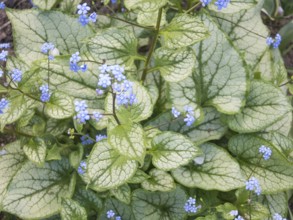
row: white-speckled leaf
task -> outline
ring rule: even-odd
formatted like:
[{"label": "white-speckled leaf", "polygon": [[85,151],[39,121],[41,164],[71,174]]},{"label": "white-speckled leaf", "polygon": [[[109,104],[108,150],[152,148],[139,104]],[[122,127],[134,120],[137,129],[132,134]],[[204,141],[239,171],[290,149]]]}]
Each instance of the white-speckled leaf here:
[{"label": "white-speckled leaf", "polygon": [[125,125],[119,125],[113,129],[110,130],[108,139],[113,148],[117,150],[120,154],[131,159],[137,160],[141,162],[143,162],[144,157],[146,152],[146,144],[144,138],[144,132],[142,128],[139,124],[132,124],[131,126]]},{"label": "white-speckled leaf", "polygon": [[45,10],[49,10],[56,4],[57,0],[32,0],[33,4],[41,9]]},{"label": "white-speckled leaf", "polygon": [[149,175],[142,171],[143,170],[138,169],[135,174],[128,182],[128,183],[137,184],[141,183],[142,182],[148,178],[149,178]]},{"label": "white-speckled leaf", "polygon": [[[159,220],[163,219],[168,220],[174,220],[185,219],[186,213],[184,209],[184,205],[186,201],[187,197],[186,193],[182,189],[178,187],[176,189],[170,192],[150,192],[145,190],[139,189],[134,191],[132,198],[132,208],[136,219],[151,220]],[[157,207],[163,207],[160,209]]]},{"label": "white-speckled leaf", "polygon": [[141,185],[143,189],[150,191],[160,191],[164,192],[166,191],[170,191],[176,187],[176,185],[171,175],[164,171],[157,169],[152,169],[149,173],[150,177],[142,182]]},{"label": "white-speckled leaf", "polygon": [[177,82],[182,80],[192,74],[193,69],[195,66],[196,58],[194,52],[191,48],[188,48],[188,47],[175,50],[170,49],[161,47],[162,48],[157,49],[154,54],[155,64],[155,68],[159,70],[165,80],[169,82]]},{"label": "white-speckled leaf", "polygon": [[275,87],[271,84],[260,81],[252,81],[250,86],[250,90],[248,95],[246,99],[246,103],[245,107],[241,111],[241,112],[233,116],[228,116],[228,125],[231,129],[240,133],[245,133],[261,131],[284,117],[292,108],[287,99],[280,89]]},{"label": "white-speckled leaf", "polygon": [[286,194],[286,192],[281,192],[277,194],[265,195],[260,197],[259,200],[263,204],[268,208],[271,217],[267,219],[272,220],[276,220],[272,218],[276,212],[282,216],[287,216],[288,210],[288,197]]},{"label": "white-speckled leaf", "polygon": [[104,59],[107,64],[114,64],[125,65],[126,69],[130,69],[134,68],[134,61],[137,54],[137,46],[138,42],[137,39],[132,31],[125,29],[113,28],[109,28],[102,32],[100,32],[95,36],[89,40],[88,44],[88,50],[93,59],[99,62],[103,62]]},{"label": "white-speckled leaf", "polygon": [[135,160],[131,160],[121,154],[106,142],[108,141],[106,139],[95,144],[88,158],[87,163],[87,174],[89,178],[90,182],[89,186],[94,189],[98,191],[102,191],[113,188],[123,185],[126,181],[132,177],[136,171],[137,167],[137,163]]},{"label": "white-speckled leaf", "polygon": [[162,42],[164,46],[171,49],[180,48],[192,45],[200,41],[201,41],[209,36],[209,33],[207,29],[200,18],[186,14],[177,14],[168,25],[160,30],[160,35],[163,37]]},{"label": "white-speckled leaf", "polygon": [[61,54],[69,54],[77,52],[75,51],[80,51],[83,45],[83,41],[86,37],[90,37],[93,33],[89,27],[82,27],[79,23],[77,19],[57,11],[40,11],[32,9],[28,10],[7,10],[7,14],[12,25],[14,33],[13,35],[15,44],[14,49],[17,55],[29,65],[35,60],[47,58],[45,57],[47,56],[41,53],[41,46],[46,42],[52,42]]},{"label": "white-speckled leaf", "polygon": [[[152,11],[145,11],[139,10],[137,16],[137,21],[140,25],[147,26],[153,26],[155,27],[157,23],[158,13],[159,12],[158,10]],[[167,23],[166,18],[166,11],[164,10],[163,9],[162,14],[160,25],[161,26],[165,25]]]},{"label": "white-speckled leaf", "polygon": [[[262,138],[251,135],[241,135],[233,136],[229,141],[228,145],[229,151],[237,157],[240,164],[242,170],[247,177],[251,175],[258,179],[263,193],[268,194],[284,191],[293,188],[293,168],[292,170],[293,163],[288,161],[286,157],[282,154],[269,142]],[[273,151],[269,160],[260,159],[259,148],[262,144],[270,148]]]},{"label": "white-speckled leaf", "polygon": [[30,160],[40,165],[41,164],[45,162],[46,155],[46,151],[47,149],[45,141],[41,138],[36,137],[29,140],[30,141],[23,146],[23,150],[26,155],[29,159]]},{"label": "white-speckled leaf", "polygon": [[229,191],[235,189],[240,188],[244,186],[245,180],[241,173],[239,165],[224,149],[213,144],[207,143],[200,146],[204,154],[204,160],[203,164],[195,164],[193,160],[189,165],[183,166],[171,172],[176,181],[187,187],[195,188],[200,188],[206,190],[212,190]]},{"label": "white-speckled leaf", "polygon": [[[136,101],[133,105],[129,106],[126,107],[122,106],[115,105],[117,109],[116,112],[118,118],[127,118],[128,121],[132,120],[134,122],[138,122],[146,119],[150,117],[152,113],[153,109],[153,104],[149,93],[144,86],[137,82],[132,82],[133,84],[133,93],[136,97]],[[105,101],[105,111],[109,113],[112,113],[113,102],[112,95],[109,93]]]},{"label": "white-speckled leaf", "polygon": [[87,220],[87,213],[84,207],[83,207],[77,202],[71,199],[66,199],[66,198],[62,200],[61,216],[61,219],[64,220]]},{"label": "white-speckled leaf", "polygon": [[45,109],[45,113],[50,117],[56,119],[63,119],[67,118],[72,117],[75,112],[74,110],[73,101],[71,97],[63,93],[58,92],[54,92],[51,96],[49,101],[50,102],[46,103]]},{"label": "white-speckled leaf", "polygon": [[30,162],[25,163],[12,179],[8,186],[3,203],[3,208],[4,210],[21,218],[28,219],[43,219],[60,211],[62,198],[70,197],[73,193],[75,184],[75,176],[71,176],[72,168],[71,168],[67,159],[65,159],[58,161],[54,161],[46,163],[41,167],[36,166],[34,163]]},{"label": "white-speckled leaf", "polygon": [[193,158],[201,154],[201,150],[193,143],[189,139],[182,135],[172,132],[163,132],[153,138],[152,145],[152,149],[148,152],[153,156],[152,161],[153,165],[159,169],[164,170],[169,170],[177,168],[182,165],[186,164]]},{"label": "white-speckled leaf", "polygon": [[198,62],[192,75],[179,83],[170,83],[170,100],[178,106],[190,105],[190,103],[195,103],[215,106],[214,107],[219,111],[226,114],[234,114],[238,112],[243,105],[246,91],[246,72],[242,58],[225,34],[214,22],[211,18],[205,15],[202,15],[202,20],[212,34],[210,37],[194,46],[197,56]]},{"label": "white-speckled leaf", "polygon": [[137,9],[141,9],[143,11],[153,11],[157,10],[165,5],[169,1],[165,0],[125,0],[124,2],[125,6],[128,10]]}]

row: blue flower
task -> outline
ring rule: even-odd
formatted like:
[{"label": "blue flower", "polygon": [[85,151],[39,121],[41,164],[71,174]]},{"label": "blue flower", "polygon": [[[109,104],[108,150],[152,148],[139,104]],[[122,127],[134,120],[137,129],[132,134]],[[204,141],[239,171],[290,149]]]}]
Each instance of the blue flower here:
[{"label": "blue flower", "polygon": [[90,138],[88,134],[85,135],[80,138],[82,145],[89,145],[94,143],[95,142],[91,139]]},{"label": "blue flower", "polygon": [[70,62],[73,63],[78,63],[81,59],[80,55],[79,57],[79,52],[75,52],[77,53],[72,54],[70,58]]},{"label": "blue flower", "polygon": [[115,216],[115,212],[113,210],[109,210],[108,212],[107,210],[107,218],[109,219]]},{"label": "blue flower", "polygon": [[281,42],[282,38],[280,34],[276,34],[274,43],[273,44],[273,48],[276,48],[274,49],[278,48]]},{"label": "blue flower", "polygon": [[77,113],[75,117],[73,118],[76,119],[77,119],[79,123],[83,124],[87,122],[86,121],[90,119],[90,116],[87,110],[87,105],[85,101],[83,99],[82,101],[78,102],[80,101],[75,101],[75,110]]},{"label": "blue flower", "polygon": [[82,26],[86,26],[89,22],[90,21],[87,15],[82,14],[82,15],[79,16],[79,22],[80,22]]},{"label": "blue flower", "polygon": [[232,216],[237,216],[238,214],[238,210],[233,210],[228,213]]},{"label": "blue flower", "polygon": [[98,85],[104,88],[106,88],[111,85],[111,81],[112,79],[109,74],[99,74],[99,78]]},{"label": "blue flower", "polygon": [[44,43],[41,47],[41,52],[45,54],[46,54],[50,53],[48,52],[54,49],[55,48],[54,44],[50,43],[46,43],[48,42]]},{"label": "blue flower", "polygon": [[103,117],[103,115],[101,113],[97,112],[93,112],[93,117],[97,122],[101,120]]},{"label": "blue flower", "polygon": [[81,176],[82,175],[84,174],[87,167],[87,165],[85,161],[81,161],[79,166],[78,168],[78,172]]},{"label": "blue flower", "polygon": [[212,0],[200,0],[202,4],[203,7],[207,6],[211,1]]},{"label": "blue flower", "polygon": [[74,72],[78,72],[80,69],[80,67],[75,63],[70,63],[70,70]]},{"label": "blue flower", "polygon": [[43,102],[48,102],[50,99],[51,93],[50,95],[49,88],[48,84],[45,84],[43,85],[39,88],[41,92],[41,95],[40,100]]},{"label": "blue flower", "polygon": [[4,110],[8,107],[9,103],[9,101],[4,98],[3,97],[0,101],[0,114],[3,114]]},{"label": "blue flower", "polygon": [[266,44],[269,46],[273,44],[274,43],[274,39],[271,37],[267,37],[266,40]]},{"label": "blue flower", "polygon": [[78,12],[76,12],[80,15],[86,15],[90,9],[90,7],[86,5],[88,4],[86,3],[82,4],[80,4],[77,6]]},{"label": "blue flower", "polygon": [[88,107],[85,100],[81,100],[83,101],[76,101],[74,102],[75,106],[75,111],[77,112],[81,111],[85,111],[87,108]]},{"label": "blue flower", "polygon": [[22,79],[22,71],[18,69],[13,69],[15,70],[12,70],[10,74],[11,74],[12,81],[16,82],[20,82]]},{"label": "blue flower", "polygon": [[259,148],[259,153],[263,154],[263,159],[266,160],[267,160],[271,157],[272,151],[270,148],[263,145]]},{"label": "blue flower", "polygon": [[0,71],[0,77],[2,77],[4,72],[1,70]]},{"label": "blue flower", "polygon": [[1,45],[0,43],[0,48],[2,48],[6,49],[10,48],[10,43],[2,43]]},{"label": "blue flower", "polygon": [[234,218],[234,220],[246,220],[241,216],[239,215],[238,217]]},{"label": "blue flower", "polygon": [[218,10],[222,10],[223,8],[227,8],[227,7],[230,2],[230,0],[217,0],[215,3],[215,4],[218,8]]},{"label": "blue flower", "polygon": [[110,71],[110,69],[107,64],[103,64],[103,65],[99,67],[100,73],[104,74],[105,73]]},{"label": "blue flower", "polygon": [[253,191],[258,195],[262,194],[261,193],[261,189],[260,185],[258,181],[255,177],[251,177],[247,182],[246,180],[246,190]]},{"label": "blue flower", "polygon": [[96,135],[96,142],[98,142],[102,140],[107,138],[107,136],[105,135]]},{"label": "blue flower", "polygon": [[100,96],[104,94],[104,91],[100,89],[96,89],[96,92],[98,96]]},{"label": "blue flower", "polygon": [[191,196],[187,201],[184,206],[185,211],[188,213],[196,213],[198,210],[199,208],[200,210],[201,206],[202,205],[196,206],[196,199],[192,198]]},{"label": "blue flower", "polygon": [[195,117],[189,114],[188,113],[184,119],[184,122],[186,122],[186,126],[191,126],[195,121]]},{"label": "blue flower", "polygon": [[4,10],[6,7],[7,6],[3,3],[5,2],[0,2],[0,9]]},{"label": "blue flower", "polygon": [[273,217],[273,220],[286,220],[286,218],[282,218],[282,216],[280,214],[276,213],[275,213]]},{"label": "blue flower", "polygon": [[94,12],[90,14],[89,19],[91,22],[95,23],[97,19],[97,14]]},{"label": "blue flower", "polygon": [[175,118],[178,118],[179,117],[181,113],[174,107],[172,107],[172,113]]},{"label": "blue flower", "polygon": [[0,56],[0,61],[6,61],[7,60],[8,52],[9,51],[1,51]]},{"label": "blue flower", "polygon": [[120,82],[121,81],[126,79],[126,78],[123,73],[124,73],[124,68],[118,65],[114,65],[109,68],[111,69],[113,76],[114,74],[115,79]]},{"label": "blue flower", "polygon": [[82,72],[86,72],[87,68],[87,66],[88,65],[84,64],[80,66],[80,68]]},{"label": "blue flower", "polygon": [[120,216],[116,216],[115,220],[121,220],[122,218]]}]

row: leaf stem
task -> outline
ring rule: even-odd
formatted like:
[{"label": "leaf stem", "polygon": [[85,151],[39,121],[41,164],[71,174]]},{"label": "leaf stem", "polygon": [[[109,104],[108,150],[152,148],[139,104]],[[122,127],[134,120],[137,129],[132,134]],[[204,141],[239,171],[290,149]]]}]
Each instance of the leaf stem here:
[{"label": "leaf stem", "polygon": [[156,27],[155,35],[151,43],[151,45],[148,56],[147,57],[146,61],[144,65],[144,69],[142,74],[141,81],[143,82],[145,81],[148,70],[148,66],[149,64],[157,42],[159,34],[161,21],[162,16],[163,8],[160,8],[158,14],[157,20]]},{"label": "leaf stem", "polygon": [[201,5],[201,2],[199,2],[197,3],[186,11],[183,13],[187,14],[194,10],[196,8],[200,5]]},{"label": "leaf stem", "polygon": [[152,27],[143,26],[133,22],[125,20],[121,18],[111,15],[110,16],[111,18],[121,21],[134,26],[146,29],[154,30],[153,29]]},{"label": "leaf stem", "polygon": [[292,82],[293,82],[292,78],[291,80],[287,81],[287,82],[280,85],[279,87],[281,87],[285,85],[290,84]]},{"label": "leaf stem", "polygon": [[112,93],[113,101],[112,107],[113,113],[113,115],[115,119],[118,124],[118,125],[122,125],[121,124],[116,114],[115,104],[116,100],[116,93]]}]

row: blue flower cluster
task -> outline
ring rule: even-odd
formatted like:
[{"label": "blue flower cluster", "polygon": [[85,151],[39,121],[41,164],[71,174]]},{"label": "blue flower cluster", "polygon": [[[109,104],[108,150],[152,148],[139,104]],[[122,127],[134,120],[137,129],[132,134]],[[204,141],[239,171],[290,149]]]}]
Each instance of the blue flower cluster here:
[{"label": "blue flower cluster", "polygon": [[5,49],[9,49],[10,47],[10,43],[2,43],[1,45],[0,43],[0,48],[3,49],[4,48]]},{"label": "blue flower cluster", "polygon": [[55,59],[54,58],[54,55],[58,54],[56,55],[60,54],[59,53],[55,47],[53,43],[46,43],[48,42],[44,43],[41,47],[41,52],[44,54],[48,55],[48,59],[51,60]]},{"label": "blue flower cluster", "polygon": [[217,0],[215,3],[215,4],[218,8],[218,10],[222,10],[223,8],[227,8],[227,7],[230,2],[230,0]]},{"label": "blue flower cluster", "polygon": [[0,9],[4,10],[6,7],[7,6],[3,3],[5,2],[0,2]]},{"label": "blue flower cluster", "polygon": [[20,82],[22,79],[22,71],[18,69],[13,69],[10,73],[12,81],[15,82]]},{"label": "blue flower cluster", "polygon": [[51,94],[49,90],[49,88],[48,84],[45,84],[43,85],[39,88],[41,92],[40,100],[43,102],[48,102],[50,100]]},{"label": "blue flower cluster", "polygon": [[6,61],[7,60],[8,52],[9,51],[6,51],[2,50],[0,54],[0,61]]},{"label": "blue flower cluster", "polygon": [[99,66],[100,71],[98,83],[98,87],[100,88],[96,89],[99,91],[107,89],[111,86],[112,92],[116,94],[116,101],[118,105],[122,105],[127,106],[134,104],[136,101],[136,97],[134,93],[133,92],[133,83],[127,80],[125,75],[124,74],[124,68],[119,65],[115,65],[109,66],[105,64],[103,64],[100,68]]},{"label": "blue flower cluster", "polygon": [[77,72],[81,70],[83,72],[84,72],[87,70],[87,66],[88,65],[84,64],[80,66],[79,67],[78,63],[81,59],[80,55],[79,57],[79,52],[77,52],[73,54],[72,55],[70,59],[70,70],[74,72]]},{"label": "blue flower cluster", "polygon": [[84,174],[87,167],[87,163],[85,161],[81,161],[77,171],[78,171],[79,174],[82,175]]},{"label": "blue flower cluster", "polygon": [[87,133],[86,135],[83,135],[80,139],[83,146],[84,144],[84,146],[93,144],[94,142],[89,136]]},{"label": "blue flower cluster", "polygon": [[9,101],[4,98],[3,97],[0,101],[0,114],[3,114],[5,109],[8,107],[9,103]]},{"label": "blue flower cluster", "polygon": [[234,220],[244,220],[244,218],[242,216],[238,215],[238,210],[234,210],[230,211],[229,215],[230,213],[230,215],[235,217]]},{"label": "blue flower cluster", "polygon": [[199,208],[200,210],[201,206],[202,205],[196,206],[196,199],[192,198],[191,196],[187,201],[184,206],[185,211],[188,213],[196,213],[198,210]]},{"label": "blue flower cluster", "polygon": [[[194,114],[194,110],[193,108],[189,106],[185,106],[184,109],[186,112],[185,116],[184,121],[186,124],[186,126],[191,126],[195,121],[196,120],[194,116],[195,112]],[[181,115],[181,112],[180,112],[174,107],[173,106],[171,111],[174,117],[177,118]]]},{"label": "blue flower cluster", "polygon": [[253,191],[258,195],[262,194],[261,193],[261,189],[260,185],[258,181],[255,177],[251,177],[247,182],[246,180],[246,190]]},{"label": "blue flower cluster", "polygon": [[88,105],[87,107],[86,101],[82,100],[83,101],[75,101],[75,110],[77,113],[77,115],[73,118],[79,121],[78,122],[82,124],[86,123],[86,121],[90,119],[90,116],[87,110]]},{"label": "blue flower cluster", "polygon": [[212,0],[200,0],[202,4],[203,7],[207,6],[211,1]]},{"label": "blue flower cluster", "polygon": [[98,142],[102,140],[107,138],[107,135],[96,135],[96,142]]},{"label": "blue flower cluster", "polygon": [[286,218],[283,218],[280,214],[276,213],[275,213],[273,217],[273,220],[286,220]]},{"label": "blue flower cluster", "polygon": [[96,22],[97,18],[97,14],[94,12],[89,15],[89,16],[87,15],[89,10],[90,10],[90,7],[86,5],[88,4],[86,3],[82,3],[84,4],[80,4],[77,6],[78,12],[76,12],[80,15],[79,18],[79,22],[80,22],[82,26],[86,26],[90,21],[94,23]]},{"label": "blue flower cluster", "polygon": [[274,39],[271,37],[267,37],[266,42],[268,46],[271,46],[272,45],[274,49],[278,48],[282,40],[282,38],[280,34],[276,34],[275,38]]},{"label": "blue flower cluster", "polygon": [[263,154],[263,159],[266,160],[267,160],[271,157],[272,151],[270,148],[263,145],[259,148],[259,153]]},{"label": "blue flower cluster", "polygon": [[114,219],[114,217],[115,217],[115,220],[121,220],[121,217],[120,216],[116,216],[116,218],[115,215],[116,215],[114,211],[113,210],[109,210],[108,212],[107,210],[107,218],[110,219]]}]

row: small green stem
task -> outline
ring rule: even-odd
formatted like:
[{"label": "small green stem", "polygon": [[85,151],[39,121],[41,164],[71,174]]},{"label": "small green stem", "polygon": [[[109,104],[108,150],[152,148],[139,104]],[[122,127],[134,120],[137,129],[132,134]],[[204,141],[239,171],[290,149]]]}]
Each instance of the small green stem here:
[{"label": "small green stem", "polygon": [[140,28],[153,30],[153,28],[151,27],[143,26],[133,22],[125,20],[121,18],[114,16],[110,15],[111,18],[121,21],[126,23]]},{"label": "small green stem", "polygon": [[188,14],[189,13],[199,6],[200,4],[201,6],[201,2],[199,2],[194,5],[194,6],[190,8],[186,11],[184,13]]},{"label": "small green stem", "polygon": [[163,8],[160,8],[158,14],[156,26],[156,30],[155,35],[151,43],[151,45],[148,56],[147,57],[146,61],[144,65],[144,69],[142,74],[141,81],[143,82],[145,81],[148,70],[148,66],[149,64],[153,53],[158,39],[160,28],[161,20],[162,16]]},{"label": "small green stem", "polygon": [[118,125],[122,125],[121,124],[116,114],[115,104],[116,102],[116,93],[112,93],[113,101],[112,105],[113,115]]},{"label": "small green stem", "polygon": [[292,81],[293,83],[293,80],[289,80],[289,81],[280,85],[279,87],[281,87],[285,85],[290,84]]}]

